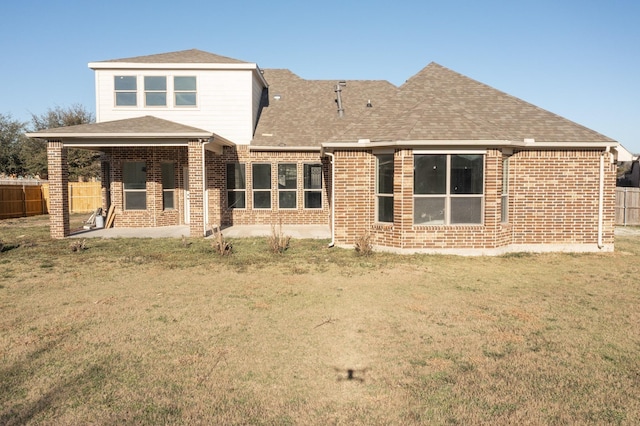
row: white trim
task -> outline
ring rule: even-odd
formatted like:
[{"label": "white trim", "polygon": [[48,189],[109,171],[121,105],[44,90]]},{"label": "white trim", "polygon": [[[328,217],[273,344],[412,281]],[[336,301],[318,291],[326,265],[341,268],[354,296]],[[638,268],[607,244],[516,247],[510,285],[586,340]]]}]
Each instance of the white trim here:
[{"label": "white trim", "polygon": [[413,150],[413,155],[445,155],[449,154],[462,155],[487,155],[487,149],[481,150],[477,150],[459,149],[451,148],[453,149],[441,150]]},{"label": "white trim", "polygon": [[305,151],[316,152],[314,151],[320,152],[322,148],[319,146],[255,146],[249,145],[249,151],[282,151],[286,152],[293,151]]},{"label": "white trim", "polygon": [[326,142],[321,144],[323,150],[348,149],[372,149],[378,147],[402,147],[411,148],[416,146],[425,147],[434,147],[442,149],[452,149],[456,147],[515,147],[525,149],[549,148],[564,149],[597,149],[609,147],[614,148],[620,145],[614,141],[588,142],[584,141],[578,142],[555,142],[551,141],[543,142],[532,142],[503,140],[418,140],[396,141],[387,140],[389,141],[376,141],[368,143],[356,142]]},{"label": "white trim", "polygon": [[130,69],[143,70],[147,69],[170,70],[180,69],[191,70],[213,70],[217,69],[222,70],[260,70],[256,63],[174,63],[152,62],[106,62],[89,62],[88,67],[92,69]]},{"label": "white trim", "polygon": [[25,133],[26,137],[41,139],[58,139],[62,138],[81,139],[119,139],[123,138],[138,139],[166,139],[175,138],[196,139],[211,138],[213,134],[204,132],[202,133],[166,133],[168,132],[160,133],[78,133],[68,132],[70,133],[61,132],[53,133],[35,132],[33,133]]}]

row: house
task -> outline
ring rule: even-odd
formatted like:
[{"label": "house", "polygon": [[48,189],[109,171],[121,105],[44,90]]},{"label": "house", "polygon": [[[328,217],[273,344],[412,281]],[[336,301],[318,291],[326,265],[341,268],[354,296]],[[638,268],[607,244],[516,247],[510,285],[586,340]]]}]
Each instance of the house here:
[{"label": "house", "polygon": [[104,208],[115,206],[115,227],[152,227],[189,223],[191,237],[203,236],[212,225],[237,226],[256,224],[325,225],[331,229],[332,244],[352,247],[357,239],[367,234],[377,249],[404,252],[475,254],[498,254],[514,251],[613,251],[617,141],[432,62],[398,88],[386,81],[348,81],[306,80],[285,69],[260,69],[258,65],[197,50],[177,52],[89,63],[95,74],[97,123],[45,130],[28,135],[48,140],[52,238],[69,236],[66,149],[73,147],[102,151]]}]

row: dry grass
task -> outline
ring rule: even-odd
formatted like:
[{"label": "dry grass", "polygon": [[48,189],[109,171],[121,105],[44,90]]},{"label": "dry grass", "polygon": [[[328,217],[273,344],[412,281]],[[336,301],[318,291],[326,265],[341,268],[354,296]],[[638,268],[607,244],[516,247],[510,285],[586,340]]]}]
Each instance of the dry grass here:
[{"label": "dry grass", "polygon": [[178,240],[86,240],[86,250],[71,253],[68,241],[49,241],[45,222],[34,219],[0,221],[0,238],[6,245],[0,256],[0,424],[593,424],[637,424],[640,407],[640,283],[640,238],[617,239],[617,253],[597,255],[516,255],[494,258],[464,258],[445,256],[398,256],[377,253],[363,259],[352,251],[326,248],[326,242],[292,240],[284,256],[271,253],[264,239],[233,240],[234,256],[218,256],[207,240],[193,240],[187,247]]}]

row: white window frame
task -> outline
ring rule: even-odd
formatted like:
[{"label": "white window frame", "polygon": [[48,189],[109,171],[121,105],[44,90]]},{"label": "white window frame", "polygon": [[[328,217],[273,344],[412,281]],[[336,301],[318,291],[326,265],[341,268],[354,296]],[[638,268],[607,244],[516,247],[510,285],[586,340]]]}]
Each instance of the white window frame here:
[{"label": "white window frame", "polygon": [[[414,203],[413,210],[413,226],[475,226],[484,224],[484,220],[486,184],[486,151],[462,151],[458,152],[446,151],[414,151],[414,183],[415,181],[415,157],[421,155],[446,155],[445,178],[445,192],[442,194],[416,194],[414,186],[413,193],[413,199]],[[451,161],[452,157],[457,155],[481,155],[483,167],[482,172],[482,192],[479,194],[457,194],[451,193]],[[451,201],[455,199],[473,199],[480,199],[480,217],[478,222],[451,222],[451,216],[452,210],[451,205]],[[444,205],[443,220],[439,221],[416,223],[416,199],[427,199],[430,198],[435,199],[444,198]]]},{"label": "white window frame", "polygon": [[[136,75],[115,75],[113,80],[114,82],[114,97],[113,101],[115,107],[120,108],[136,108],[138,104],[138,80]],[[117,89],[117,82],[116,84],[118,78],[132,78],[135,83],[135,89]],[[134,94],[134,101],[135,101],[133,105],[118,105],[118,94]]]},{"label": "white window frame", "polygon": [[[167,80],[167,76],[163,75],[144,75],[143,80],[144,102],[145,108],[168,108],[168,97],[167,95],[168,91]],[[151,78],[155,79],[164,78],[164,90],[151,89],[147,89],[147,78],[151,79]],[[147,101],[147,94],[164,94],[164,104],[153,105],[149,105]]]},{"label": "white window frame", "polygon": [[[172,81],[173,85],[173,106],[176,108],[197,108],[198,104],[197,86],[198,84],[197,80],[197,76],[191,75],[173,75]],[[176,78],[193,78],[195,82],[195,89],[191,90],[182,90],[176,89],[175,84]],[[184,105],[179,105],[177,101],[177,96],[182,93],[186,94],[190,93],[194,93],[195,102],[194,104]]]}]

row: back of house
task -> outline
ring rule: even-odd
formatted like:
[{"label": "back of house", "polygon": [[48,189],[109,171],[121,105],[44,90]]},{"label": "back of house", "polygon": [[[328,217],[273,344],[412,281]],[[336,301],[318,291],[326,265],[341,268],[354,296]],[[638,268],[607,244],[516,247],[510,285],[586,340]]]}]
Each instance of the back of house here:
[{"label": "back of house", "polygon": [[98,150],[102,153],[104,211],[113,208],[116,227],[152,227],[189,224],[191,237],[204,236],[210,228],[261,224],[322,225],[330,229],[331,245],[352,246],[361,236],[368,236],[376,249],[412,253],[499,254],[512,251],[612,251],[613,247],[617,141],[432,62],[398,88],[385,80],[306,80],[285,69],[262,69],[256,64],[193,49],[184,51],[89,63],[95,74],[97,123],[47,130],[28,134],[48,141],[52,234],[53,239],[69,236],[66,151],[70,147]]}]

